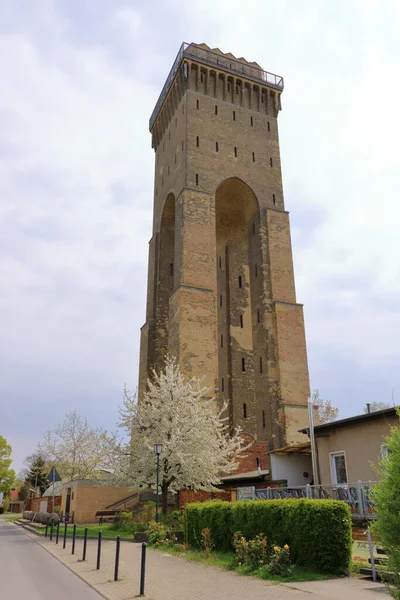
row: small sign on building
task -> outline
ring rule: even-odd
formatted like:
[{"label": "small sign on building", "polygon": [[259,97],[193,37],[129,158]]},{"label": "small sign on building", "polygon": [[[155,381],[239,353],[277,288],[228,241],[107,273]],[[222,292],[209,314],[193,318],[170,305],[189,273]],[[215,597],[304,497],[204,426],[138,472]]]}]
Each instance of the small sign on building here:
[{"label": "small sign on building", "polygon": [[254,486],[250,486],[248,487],[238,488],[237,491],[237,499],[238,501],[242,501],[255,500],[255,488]]}]

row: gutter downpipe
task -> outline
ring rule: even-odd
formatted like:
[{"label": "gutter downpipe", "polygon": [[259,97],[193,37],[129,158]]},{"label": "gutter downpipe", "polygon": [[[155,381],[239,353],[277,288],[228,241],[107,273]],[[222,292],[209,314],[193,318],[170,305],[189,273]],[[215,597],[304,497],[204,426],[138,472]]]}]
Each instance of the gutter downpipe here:
[{"label": "gutter downpipe", "polygon": [[314,429],[314,405],[311,397],[308,400],[309,425],[309,432],[311,444],[311,456],[312,460],[313,480],[315,486],[319,485],[319,477],[317,461],[317,456],[315,440]]}]

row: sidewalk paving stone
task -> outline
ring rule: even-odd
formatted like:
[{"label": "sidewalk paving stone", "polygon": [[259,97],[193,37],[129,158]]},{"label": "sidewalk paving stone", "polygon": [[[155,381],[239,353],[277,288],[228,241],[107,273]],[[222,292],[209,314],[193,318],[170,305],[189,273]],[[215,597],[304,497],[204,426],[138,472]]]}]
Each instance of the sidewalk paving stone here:
[{"label": "sidewalk paving stone", "polygon": [[[320,600],[383,600],[384,586],[369,581],[352,578],[284,584],[265,581],[199,563],[189,561],[182,557],[173,556],[158,550],[147,549],[147,559],[145,597],[149,600],[240,600],[247,598],[254,600]],[[45,538],[31,536],[48,551],[90,585],[108,600],[131,600],[139,595],[141,544],[129,543],[121,544],[119,575],[119,582],[113,582],[115,549],[115,542],[103,540],[102,551],[101,570],[96,570],[96,562],[97,542],[93,540],[88,541],[86,562],[81,561],[82,555],[83,541],[77,539],[75,555],[71,555],[71,540],[68,540],[66,549],[62,550],[62,541],[57,545]]]}]

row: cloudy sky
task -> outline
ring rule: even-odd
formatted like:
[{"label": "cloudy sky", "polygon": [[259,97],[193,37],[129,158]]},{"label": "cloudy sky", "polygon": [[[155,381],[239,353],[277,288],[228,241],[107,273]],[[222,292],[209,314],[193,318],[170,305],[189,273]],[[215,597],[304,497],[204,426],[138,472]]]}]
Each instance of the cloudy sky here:
[{"label": "cloudy sky", "polygon": [[113,429],[124,381],[134,390],[137,380],[139,329],[144,321],[148,240],[151,236],[153,156],[147,122],[181,42],[202,42],[256,62],[285,78],[282,113],[279,118],[286,207],[291,213],[298,300],[305,305],[311,385],[338,406],[343,417],[361,412],[366,401],[391,401],[392,393],[400,403],[399,345],[400,313],[399,207],[400,203],[400,36],[400,5],[397,0],[258,0],[190,0],[149,0],[0,0],[0,432],[12,445],[17,470],[47,428],[53,426],[67,410],[76,408],[95,424]]}]

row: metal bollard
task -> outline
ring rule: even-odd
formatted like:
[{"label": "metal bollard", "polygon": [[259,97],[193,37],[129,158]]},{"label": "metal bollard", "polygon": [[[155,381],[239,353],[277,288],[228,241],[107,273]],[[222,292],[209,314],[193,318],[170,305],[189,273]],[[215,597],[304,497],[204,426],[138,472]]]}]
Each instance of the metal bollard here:
[{"label": "metal bollard", "polygon": [[54,522],[54,518],[51,519],[50,537],[50,541],[52,541],[53,535]]},{"label": "metal bollard", "polygon": [[118,581],[119,560],[120,550],[120,536],[117,536],[116,543],[115,565],[114,574],[114,581]]},{"label": "metal bollard", "polygon": [[141,561],[141,565],[140,586],[140,596],[144,596],[145,585],[145,581],[146,559],[146,551],[147,545],[146,543],[142,543]]},{"label": "metal bollard", "polygon": [[47,518],[46,522],[45,537],[49,536],[48,535],[48,529],[49,523],[49,519]]},{"label": "metal bollard", "polygon": [[67,530],[68,524],[66,521],[64,527],[63,544],[63,549],[67,548],[66,547],[66,542]]},{"label": "metal bollard", "polygon": [[102,536],[102,532],[101,529],[98,533],[98,541],[97,554],[97,558],[96,569],[98,570],[100,569],[101,553]]},{"label": "metal bollard", "polygon": [[88,529],[89,528],[85,527],[84,534],[83,551],[82,560],[85,561],[86,559],[87,545],[87,541]]},{"label": "metal bollard", "polygon": [[60,523],[60,519],[57,524],[56,533],[56,546],[59,542],[59,537]]},{"label": "metal bollard", "polygon": [[76,531],[76,524],[74,524],[73,528],[72,545],[72,549],[71,554],[73,554],[75,553],[75,549]]}]

